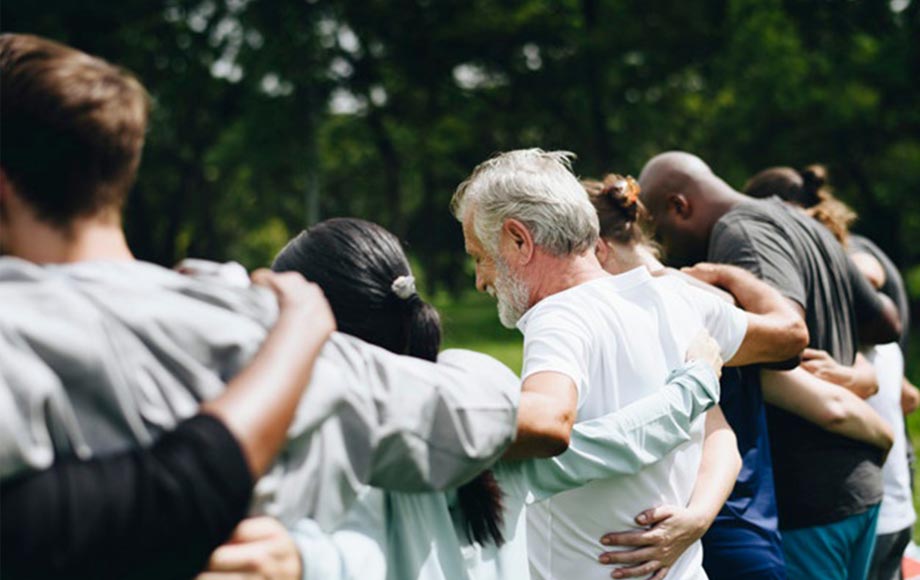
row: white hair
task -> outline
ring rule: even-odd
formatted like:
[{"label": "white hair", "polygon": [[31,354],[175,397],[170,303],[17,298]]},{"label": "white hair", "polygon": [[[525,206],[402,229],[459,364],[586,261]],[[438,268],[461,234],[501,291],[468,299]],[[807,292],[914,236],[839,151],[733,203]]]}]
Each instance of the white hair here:
[{"label": "white hair", "polygon": [[545,151],[536,148],[502,153],[478,165],[467,179],[458,186],[451,203],[451,211],[461,222],[471,206],[474,212],[474,231],[489,254],[497,255],[501,228],[505,219],[512,218],[522,222],[530,231],[535,243],[556,256],[579,254],[593,247],[599,235],[599,224],[597,214],[585,190],[571,171],[571,164],[574,154],[566,151]]}]

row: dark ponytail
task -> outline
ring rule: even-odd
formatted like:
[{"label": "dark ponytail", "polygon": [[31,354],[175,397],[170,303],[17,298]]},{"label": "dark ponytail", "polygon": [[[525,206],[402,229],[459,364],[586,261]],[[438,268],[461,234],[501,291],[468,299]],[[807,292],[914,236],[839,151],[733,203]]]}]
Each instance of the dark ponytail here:
[{"label": "dark ponytail", "polygon": [[436,309],[430,304],[420,299],[416,293],[409,303],[410,313],[407,319],[406,333],[407,337],[407,354],[419,358],[432,361],[436,360],[440,349],[441,335],[441,328],[440,317]]},{"label": "dark ponytail", "polygon": [[[440,318],[436,309],[420,297],[415,288],[408,261],[397,238],[384,228],[368,221],[352,218],[335,218],[320,223],[292,239],[278,255],[271,268],[276,271],[297,271],[322,288],[333,310],[339,330],[396,353],[409,355],[431,361],[437,360],[442,337]],[[503,521],[502,492],[492,472],[487,470],[457,490],[458,501],[469,540],[484,544],[490,540],[500,546],[504,541],[501,532]]]}]

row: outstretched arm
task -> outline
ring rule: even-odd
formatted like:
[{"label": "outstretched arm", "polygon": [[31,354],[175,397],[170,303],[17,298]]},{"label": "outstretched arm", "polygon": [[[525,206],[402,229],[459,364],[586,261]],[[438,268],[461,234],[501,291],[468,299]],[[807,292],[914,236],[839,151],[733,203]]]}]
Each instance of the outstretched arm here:
[{"label": "outstretched arm", "polygon": [[761,371],[761,380],[765,401],[805,419],[828,431],[875,446],[886,453],[893,445],[893,433],[890,426],[864,401],[846,389],[820,379],[800,368],[789,371]]},{"label": "outstretched arm", "polygon": [[695,419],[717,402],[719,394],[718,372],[721,368],[718,347],[710,337],[703,335],[696,340],[688,353],[690,360],[685,366],[672,372],[667,383],[661,390],[605,416],[576,424],[572,432],[572,444],[565,453],[550,459],[503,463],[503,469],[514,472],[514,476],[527,491],[527,498],[530,503],[599,479],[634,474],[664,457],[679,445],[690,439],[690,428]]},{"label": "outstretched arm", "polygon": [[[82,460],[61,460],[43,472],[3,482],[0,534],[3,552],[1,577],[134,578],[189,577],[203,565],[212,549],[227,538],[248,507],[253,482],[264,471],[282,441],[294,407],[303,391],[321,344],[333,329],[331,314],[319,290],[298,278],[262,274],[255,278],[275,290],[281,310],[279,320],[249,368],[228,384],[226,393],[205,406],[201,412],[162,437],[149,449],[135,449],[113,456]],[[262,403],[255,411],[247,405]],[[267,394],[279,400],[264,400]]]},{"label": "outstretched arm", "polygon": [[826,352],[818,349],[806,349],[803,353],[803,361],[801,366],[810,373],[821,379],[845,388],[862,399],[866,399],[878,392],[879,386],[874,366],[861,353],[857,353],[853,366],[846,366],[839,363]]},{"label": "outstretched arm", "polygon": [[802,314],[799,309],[772,287],[744,269],[731,265],[702,263],[690,268],[685,268],[683,272],[705,282],[724,289],[733,295],[741,308],[747,312],[748,328],[743,341],[734,357],[725,364],[732,366],[740,366],[755,363],[779,362],[798,357],[809,341],[808,331]]}]

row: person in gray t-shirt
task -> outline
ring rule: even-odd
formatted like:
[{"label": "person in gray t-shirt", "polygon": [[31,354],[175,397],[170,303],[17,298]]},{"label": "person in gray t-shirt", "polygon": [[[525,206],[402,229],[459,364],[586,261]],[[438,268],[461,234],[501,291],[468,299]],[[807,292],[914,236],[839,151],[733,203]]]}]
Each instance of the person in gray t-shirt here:
[{"label": "person in gray t-shirt", "polygon": [[[828,352],[845,366],[853,363],[859,341],[873,344],[896,340],[900,329],[898,314],[891,301],[875,293],[828,231],[806,215],[778,200],[754,200],[741,194],[717,177],[701,159],[687,153],[671,152],[657,156],[647,163],[640,176],[641,193],[658,233],[672,259],[685,263],[707,260],[741,266],[776,287],[797,307],[808,325],[811,346]],[[782,531],[827,526],[871,512],[882,497],[879,451],[858,442],[830,433],[795,415],[770,407],[768,417],[773,454],[780,527]],[[795,553],[790,557],[790,542],[787,535],[784,540],[790,574],[795,568]],[[849,555],[860,553],[857,541],[837,548]],[[820,546],[810,547],[819,560],[824,555]],[[847,563],[846,568],[863,566],[863,562]],[[795,367],[797,359],[784,366]],[[870,517],[864,525],[875,525]]]}]

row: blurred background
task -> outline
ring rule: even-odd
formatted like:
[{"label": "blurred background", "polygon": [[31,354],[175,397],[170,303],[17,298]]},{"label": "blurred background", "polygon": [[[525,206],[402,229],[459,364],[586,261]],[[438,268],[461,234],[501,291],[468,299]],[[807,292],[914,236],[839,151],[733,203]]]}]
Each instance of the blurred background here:
[{"label": "blurred background", "polygon": [[[537,146],[577,152],[576,173],[591,178],[612,171],[637,175],[645,160],[663,150],[678,148],[698,154],[738,189],[754,172],[772,165],[826,164],[836,193],[861,214],[855,229],[875,240],[903,269],[917,314],[920,279],[920,0],[520,0],[97,0],[92,2],[7,0],[0,5],[2,30],[43,34],[133,70],[150,91],[154,105],[144,160],[126,212],[129,239],[137,257],[167,265],[187,256],[240,261],[249,268],[267,265],[288,238],[319,219],[352,214],[379,222],[401,236],[412,256],[423,293],[442,309],[449,344],[485,350],[520,369],[520,335],[499,327],[492,302],[472,293],[472,267],[462,251],[462,231],[447,210],[453,190],[478,162],[503,149]],[[920,383],[920,338],[907,371]]]}]

